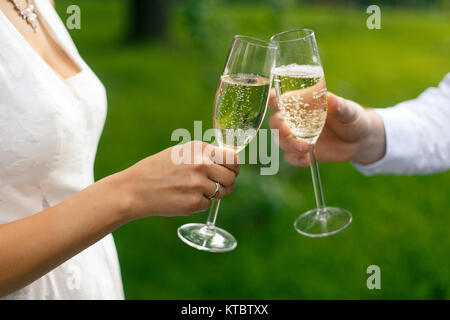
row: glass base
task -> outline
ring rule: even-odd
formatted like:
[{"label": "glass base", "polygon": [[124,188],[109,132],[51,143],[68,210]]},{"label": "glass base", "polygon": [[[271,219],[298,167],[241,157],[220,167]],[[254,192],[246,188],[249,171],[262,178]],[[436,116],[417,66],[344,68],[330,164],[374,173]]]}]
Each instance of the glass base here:
[{"label": "glass base", "polygon": [[352,223],[352,216],[350,212],[344,209],[335,207],[328,207],[328,206],[321,209],[313,209],[306,212],[301,215],[295,220],[294,225],[295,230],[301,234],[310,237],[323,237],[335,234],[347,228]]},{"label": "glass base", "polygon": [[214,226],[208,228],[206,224],[194,223],[190,223],[179,227],[177,232],[180,239],[187,244],[199,250],[211,252],[226,252],[231,251],[236,248],[237,242],[232,234],[222,229]]}]

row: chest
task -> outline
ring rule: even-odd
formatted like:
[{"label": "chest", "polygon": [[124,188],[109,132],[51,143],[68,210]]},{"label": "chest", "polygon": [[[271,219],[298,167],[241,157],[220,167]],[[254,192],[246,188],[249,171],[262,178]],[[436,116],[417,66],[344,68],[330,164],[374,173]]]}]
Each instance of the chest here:
[{"label": "chest", "polygon": [[[27,184],[42,181],[51,173],[60,177],[65,174],[84,175],[90,169],[91,173],[96,149],[106,115],[106,94],[103,86],[95,75],[79,56],[67,32],[54,11],[46,1],[36,1],[40,9],[42,21],[47,27],[41,29],[40,36],[44,36],[46,32],[52,32],[52,37],[47,37],[49,45],[59,44],[56,48],[64,51],[69,60],[77,66],[81,72],[65,80],[60,74],[45,61],[45,56],[39,54],[39,49],[28,43],[10,21],[0,13],[0,186],[7,184]],[[22,23],[21,27],[29,27]]]},{"label": "chest", "polygon": [[98,79],[87,66],[80,74],[65,81],[25,67],[23,71],[14,63],[4,63],[0,62],[0,185],[28,183],[42,181],[54,170],[80,172],[92,167],[96,150],[106,115],[106,96],[104,88]]},{"label": "chest", "polygon": [[[62,78],[66,79],[82,71],[79,67],[61,47],[55,40],[54,36],[50,35],[51,28],[46,27],[44,17],[40,15],[36,7],[33,12],[38,15],[39,19],[36,19],[37,32],[34,31],[30,24],[23,19],[18,11],[10,1],[0,1],[0,12],[7,19],[20,35],[23,41],[26,41],[27,43],[42,59],[51,68]],[[19,7],[23,9],[26,8],[26,1],[17,1]],[[41,6],[41,2],[37,3]]]}]

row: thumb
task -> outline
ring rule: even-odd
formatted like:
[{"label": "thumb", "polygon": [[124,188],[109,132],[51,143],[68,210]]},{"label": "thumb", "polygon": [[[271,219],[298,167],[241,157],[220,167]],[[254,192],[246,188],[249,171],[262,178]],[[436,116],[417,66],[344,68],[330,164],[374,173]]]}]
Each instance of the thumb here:
[{"label": "thumb", "polygon": [[276,97],[276,92],[274,88],[271,89],[269,96],[268,107],[272,109],[277,111],[278,109],[278,105]]},{"label": "thumb", "polygon": [[327,97],[329,110],[328,111],[330,116],[343,123],[348,123],[352,122],[357,119],[358,115],[358,106],[354,101],[347,100],[332,93],[328,92]]}]

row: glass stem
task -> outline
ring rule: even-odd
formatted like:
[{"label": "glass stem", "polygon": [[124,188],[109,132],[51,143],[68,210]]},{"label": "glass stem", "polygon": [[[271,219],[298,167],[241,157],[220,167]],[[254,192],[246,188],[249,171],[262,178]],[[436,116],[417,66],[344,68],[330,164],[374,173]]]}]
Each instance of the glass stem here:
[{"label": "glass stem", "polygon": [[318,163],[315,156],[315,145],[310,145],[309,153],[311,162],[310,165],[311,172],[314,190],[316,202],[317,209],[317,214],[324,210],[325,206],[324,198],[323,193],[319,170]]},{"label": "glass stem", "polygon": [[220,200],[216,200],[218,201],[212,201],[211,204],[209,213],[206,224],[208,229],[212,230],[215,224],[220,204]]}]

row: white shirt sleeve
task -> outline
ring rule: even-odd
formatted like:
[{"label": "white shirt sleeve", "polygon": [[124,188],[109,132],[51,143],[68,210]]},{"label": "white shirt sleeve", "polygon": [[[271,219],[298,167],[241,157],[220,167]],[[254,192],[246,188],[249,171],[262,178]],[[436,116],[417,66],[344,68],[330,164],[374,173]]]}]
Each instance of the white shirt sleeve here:
[{"label": "white shirt sleeve", "polygon": [[374,109],[383,119],[386,137],[386,152],[383,158],[369,165],[352,164],[365,175],[382,174],[426,174],[444,171],[450,169],[450,73],[448,73],[441,82],[437,88],[429,88],[413,100],[402,102],[393,107],[384,109]]}]

